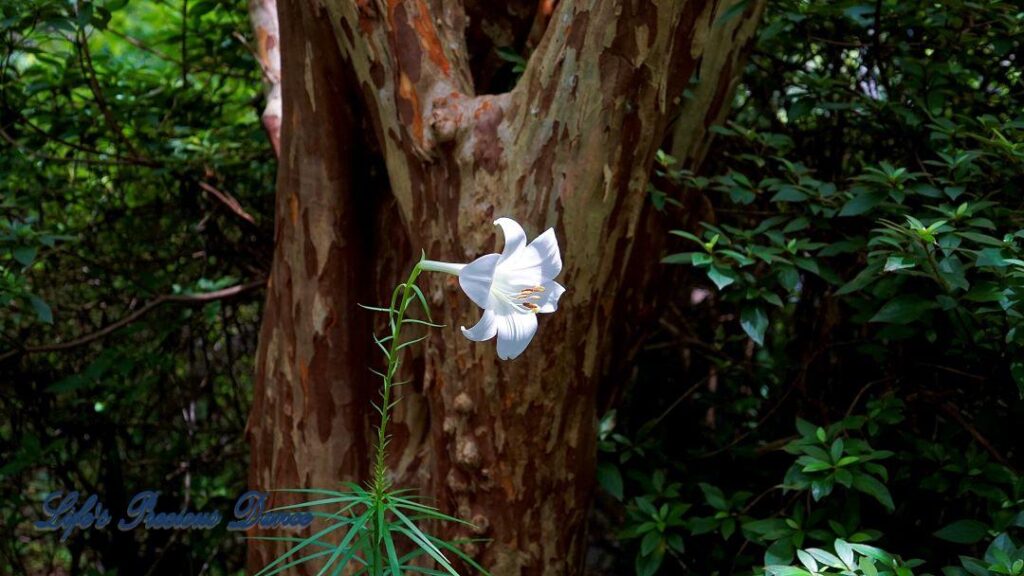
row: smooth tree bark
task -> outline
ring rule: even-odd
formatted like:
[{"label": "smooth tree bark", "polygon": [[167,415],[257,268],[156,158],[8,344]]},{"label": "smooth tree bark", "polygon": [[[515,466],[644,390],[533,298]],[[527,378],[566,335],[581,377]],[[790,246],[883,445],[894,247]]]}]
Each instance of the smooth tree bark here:
[{"label": "smooth tree bark", "polygon": [[276,156],[280,154],[280,140],[282,107],[281,66],[279,20],[276,0],[250,0],[249,5],[250,19],[255,37],[254,55],[263,73],[266,86],[266,105],[261,115],[261,119]]},{"label": "smooth tree bark", "polygon": [[[441,508],[472,522],[476,527],[444,527],[442,536],[485,539],[466,548],[494,574],[577,574],[583,570],[586,519],[594,487],[598,390],[625,362],[643,319],[654,314],[661,227],[648,199],[647,182],[656,150],[670,144],[686,165],[695,166],[706,151],[707,126],[723,117],[764,2],[760,1],[596,0],[487,3],[471,0],[279,0],[283,115],[277,198],[275,253],[259,351],[254,404],[249,425],[252,488],[337,487],[342,480],[365,480],[369,467],[371,402],[378,384],[365,368],[380,366],[369,338],[373,318],[356,303],[379,302],[423,250],[431,259],[464,262],[501,248],[502,238],[491,222],[500,215],[515,218],[533,235],[553,226],[562,246],[564,295],[557,313],[541,316],[539,331],[527,351],[515,361],[498,361],[493,344],[469,342],[458,327],[475,323],[481,312],[462,294],[454,277],[426,274],[421,282],[435,318],[448,327],[433,331],[420,352],[405,359],[405,370],[415,383],[404,389],[396,417],[391,462],[396,484],[417,489]],[[479,94],[476,85],[497,91],[503,79],[489,71],[496,47],[533,46],[525,71],[509,91]],[[259,568],[285,549],[285,544],[266,542],[250,546],[251,568]],[[683,98],[693,79],[693,98]]]}]

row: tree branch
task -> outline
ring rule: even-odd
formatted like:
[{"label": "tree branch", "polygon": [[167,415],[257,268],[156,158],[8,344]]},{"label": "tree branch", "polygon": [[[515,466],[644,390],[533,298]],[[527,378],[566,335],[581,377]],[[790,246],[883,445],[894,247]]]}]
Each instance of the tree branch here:
[{"label": "tree branch", "polygon": [[88,37],[84,31],[79,31],[76,45],[80,63],[95,101],[109,128],[116,138],[123,143],[131,155],[136,157],[140,156],[135,148],[129,140],[116,120],[105,99],[93,64],[88,43]]},{"label": "tree branch", "polygon": [[[430,126],[436,100],[454,96],[472,96],[473,92],[464,35],[466,17],[461,1],[429,4],[427,0],[366,0],[358,2],[336,1],[327,3],[343,50],[349,57],[359,81],[378,96],[370,103],[376,110],[375,118],[381,130],[378,135],[382,145],[411,151],[423,161],[435,158],[437,140]],[[317,56],[307,53],[306,61]]]},{"label": "tree branch", "polygon": [[198,181],[200,188],[209,193],[226,206],[229,210],[240,218],[255,226],[255,219],[249,213],[245,211],[237,200],[233,196],[226,192],[222,191],[210,184],[204,181]]},{"label": "tree branch", "polygon": [[988,441],[986,437],[979,432],[976,427],[967,420],[956,406],[951,402],[946,402],[940,405],[940,409],[954,420],[974,439],[976,443],[984,449],[998,462],[1016,473],[1017,471],[1007,459]]},{"label": "tree branch", "polygon": [[[65,157],[50,155],[29,149],[18,142],[5,130],[0,126],[0,138],[8,143],[27,156],[49,161],[66,162],[82,162],[88,164],[113,165],[134,165],[152,168],[164,167],[166,165],[153,161],[144,159],[118,156],[111,158],[79,157]],[[232,213],[251,224],[256,225],[255,220],[232,195],[219,189],[206,181],[198,180],[198,186],[226,206]],[[101,151],[93,149],[77,144],[51,137],[44,133],[40,133],[43,137],[73,149],[92,155],[106,155]],[[34,130],[39,131],[36,127],[30,125]]]},{"label": "tree branch", "polygon": [[67,342],[37,346],[31,346],[13,350],[0,354],[0,363],[14,356],[59,351],[81,346],[102,338],[123,327],[132,323],[161,305],[167,303],[179,303],[189,305],[196,305],[231,298],[243,293],[265,286],[267,280],[263,279],[207,293],[195,294],[171,294],[161,295],[130,314],[96,331]]}]

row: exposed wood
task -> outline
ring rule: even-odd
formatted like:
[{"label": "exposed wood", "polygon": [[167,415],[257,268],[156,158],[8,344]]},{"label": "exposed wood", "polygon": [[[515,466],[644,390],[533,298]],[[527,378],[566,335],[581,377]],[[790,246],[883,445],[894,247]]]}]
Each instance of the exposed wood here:
[{"label": "exposed wood", "polygon": [[276,155],[280,156],[282,111],[281,62],[279,24],[278,19],[277,0],[250,0],[249,5],[250,18],[255,36],[256,43],[254,54],[263,71],[266,87],[266,104],[261,117],[263,124]]}]

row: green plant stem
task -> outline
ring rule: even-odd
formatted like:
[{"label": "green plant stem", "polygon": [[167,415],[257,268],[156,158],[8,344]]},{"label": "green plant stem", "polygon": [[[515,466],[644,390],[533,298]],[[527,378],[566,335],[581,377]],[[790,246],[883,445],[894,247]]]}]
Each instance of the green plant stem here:
[{"label": "green plant stem", "polygon": [[[391,392],[395,374],[400,363],[398,358],[401,345],[400,336],[405,314],[409,304],[415,296],[414,285],[422,269],[418,262],[413,268],[407,281],[398,285],[393,292],[389,314],[389,321],[391,332],[387,354],[387,367],[383,375],[382,403],[379,409],[381,417],[379,427],[375,455],[374,478],[372,490],[375,500],[379,504],[383,501],[390,486],[387,478],[386,451],[388,442],[387,429],[391,407]],[[396,310],[396,300],[398,300],[398,306]]]}]

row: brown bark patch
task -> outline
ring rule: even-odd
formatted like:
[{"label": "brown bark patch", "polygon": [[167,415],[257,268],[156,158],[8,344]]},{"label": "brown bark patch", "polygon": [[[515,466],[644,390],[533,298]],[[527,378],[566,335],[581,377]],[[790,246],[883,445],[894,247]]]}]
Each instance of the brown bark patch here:
[{"label": "brown bark patch", "polygon": [[432,20],[428,8],[423,0],[417,0],[418,15],[413,18],[413,25],[420,43],[427,55],[446,77],[450,75],[451,64],[445,54]]},{"label": "brown bark patch", "polygon": [[424,134],[423,118],[420,113],[420,103],[414,86],[409,77],[402,71],[399,80],[399,91],[398,110],[401,118],[406,125],[411,125],[411,129],[414,140],[418,143],[422,143]]},{"label": "brown bark patch", "polygon": [[491,173],[495,173],[500,168],[504,150],[498,135],[498,128],[504,118],[503,107],[494,105],[490,100],[484,100],[474,113],[474,135],[475,139],[474,158],[478,166]]}]

